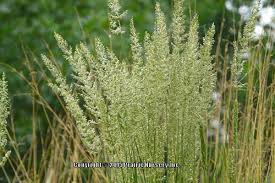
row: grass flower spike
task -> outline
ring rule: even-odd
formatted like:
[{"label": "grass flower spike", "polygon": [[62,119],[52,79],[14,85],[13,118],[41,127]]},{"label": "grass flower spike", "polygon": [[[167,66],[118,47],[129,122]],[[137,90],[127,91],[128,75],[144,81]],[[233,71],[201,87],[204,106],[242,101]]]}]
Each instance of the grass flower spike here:
[{"label": "grass flower spike", "polygon": [[6,152],[5,147],[7,144],[7,130],[6,128],[7,122],[6,120],[9,114],[9,102],[8,93],[7,82],[5,79],[5,75],[3,74],[1,79],[0,82],[0,167],[4,165],[11,152],[9,151]]}]

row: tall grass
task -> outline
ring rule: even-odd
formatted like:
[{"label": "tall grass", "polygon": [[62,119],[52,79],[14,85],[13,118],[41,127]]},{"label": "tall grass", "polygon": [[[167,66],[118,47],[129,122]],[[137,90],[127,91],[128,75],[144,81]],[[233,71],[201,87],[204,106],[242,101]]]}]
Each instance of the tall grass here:
[{"label": "tall grass", "polygon": [[[152,34],[146,33],[143,43],[141,42],[132,19],[130,24],[131,56],[130,60],[118,58],[112,49],[112,38],[116,36],[125,36],[120,20],[124,15],[117,1],[110,1],[110,45],[103,45],[97,37],[94,41],[94,48],[91,52],[86,44],[81,43],[73,49],[59,34],[54,35],[66,61],[71,65],[72,75],[68,78],[61,70],[50,50],[48,56],[42,56],[43,64],[37,59],[33,62],[26,54],[26,64],[30,75],[25,75],[11,67],[29,87],[31,92],[27,95],[33,100],[32,131],[31,145],[26,153],[21,153],[16,133],[16,119],[11,118],[9,128],[8,139],[12,155],[2,167],[3,182],[207,182],[275,182],[275,129],[274,125],[275,87],[275,79],[272,49],[265,48],[264,43],[269,40],[252,41],[251,37],[255,21],[254,15],[233,43],[228,42],[223,49],[219,43],[215,57],[211,56],[215,26],[210,27],[200,44],[198,33],[198,21],[196,15],[191,19],[189,28],[183,12],[182,1],[175,1],[171,25],[167,25],[159,4],[156,5],[155,29]],[[165,162],[179,163],[180,167],[175,169],[153,168],[108,168],[78,169],[72,167],[73,162]],[[47,82],[59,107],[52,105],[44,96],[41,81]],[[43,118],[47,124],[47,130],[42,134],[38,125],[38,118]],[[220,95],[215,102],[211,99],[213,91]],[[210,139],[210,130],[215,120],[213,133]],[[37,111],[42,111],[41,116],[37,116]],[[249,58],[243,58],[244,54],[249,54]],[[225,128],[221,134],[221,127]]]}]

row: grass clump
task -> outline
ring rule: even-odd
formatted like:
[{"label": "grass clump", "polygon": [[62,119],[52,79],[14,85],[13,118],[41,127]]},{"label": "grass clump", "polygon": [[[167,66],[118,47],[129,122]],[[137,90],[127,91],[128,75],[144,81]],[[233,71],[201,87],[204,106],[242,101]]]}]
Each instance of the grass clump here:
[{"label": "grass clump", "polygon": [[[3,168],[7,182],[168,182],[252,182],[259,183],[274,182],[275,178],[274,169],[275,149],[274,104],[275,100],[274,69],[272,62],[272,52],[264,47],[264,40],[251,41],[256,20],[257,8],[253,10],[251,18],[239,33],[234,43],[227,42],[224,48],[217,48],[215,60],[211,50],[214,44],[215,28],[213,24],[206,32],[205,36],[201,39],[198,33],[199,25],[197,16],[192,16],[189,23],[183,13],[183,1],[175,0],[171,24],[167,24],[166,17],[158,2],[155,7],[155,20],[153,33],[146,32],[142,42],[135,28],[134,17],[130,22],[130,58],[120,58],[113,49],[113,41],[120,36],[127,36],[127,30],[122,29],[122,19],[126,14],[122,9],[117,0],[109,0],[109,45],[104,45],[98,37],[93,40],[93,48],[91,52],[88,45],[81,43],[72,48],[57,32],[54,36],[66,62],[70,64],[71,71],[69,75],[64,74],[52,55],[48,56],[41,55],[47,70],[37,60],[36,64],[42,69],[35,73],[29,61],[27,65],[32,75],[30,80],[19,72],[15,71],[22,79],[26,81],[32,92],[33,108],[33,129],[32,144],[26,154],[20,154],[13,126],[9,137],[15,154],[7,165],[13,170],[14,176],[11,181]],[[72,168],[72,162],[138,162],[177,163],[181,166],[177,168],[102,168],[84,169]],[[3,78],[1,82],[1,125],[1,144],[0,153],[5,154],[6,136],[6,121],[8,110],[6,82]],[[43,96],[38,79],[47,81],[60,108],[58,112]],[[36,124],[37,119],[36,112],[39,108],[48,123],[47,131],[40,138]],[[220,96],[213,101],[213,92]],[[41,157],[36,151],[41,148]],[[243,59],[243,54],[250,55]],[[49,77],[48,70],[53,77]]]},{"label": "grass clump", "polygon": [[[184,18],[181,9],[183,5],[179,3],[174,14],[172,27],[167,26],[165,16],[157,2],[155,11],[156,17],[154,30],[152,34],[147,33],[144,42],[141,43],[135,30],[133,20],[131,22],[131,53],[133,62],[129,63],[117,58],[111,49],[111,45],[105,47],[99,39],[95,39],[95,51],[91,54],[83,43],[79,45],[73,51],[59,35],[55,36],[64,56],[72,66],[74,82],[70,88],[56,66],[43,55],[43,60],[53,75],[56,84],[53,88],[59,91],[67,104],[67,108],[75,119],[79,133],[84,145],[90,153],[95,155],[100,161],[123,162],[155,162],[178,163],[182,166],[179,170],[154,169],[146,171],[138,170],[113,170],[109,172],[110,181],[118,182],[123,181],[129,182],[134,181],[158,181],[163,180],[170,181],[181,180],[196,181],[199,175],[200,149],[200,128],[207,125],[208,120],[212,93],[214,89],[216,77],[212,63],[211,49],[213,44],[214,26],[209,29],[201,45],[198,39],[198,21],[196,15],[192,20],[188,31],[183,30]],[[101,149],[98,154],[87,143],[100,142]],[[79,96],[84,103],[80,105],[77,99]],[[94,139],[87,139],[89,133]],[[143,175],[136,178],[136,174]]]}]

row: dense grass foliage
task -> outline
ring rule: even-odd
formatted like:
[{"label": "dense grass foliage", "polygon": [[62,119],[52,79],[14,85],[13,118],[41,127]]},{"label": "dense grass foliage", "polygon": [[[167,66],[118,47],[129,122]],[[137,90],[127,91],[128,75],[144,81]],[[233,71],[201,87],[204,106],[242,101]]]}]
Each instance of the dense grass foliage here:
[{"label": "dense grass foliage", "polygon": [[[114,162],[134,162],[138,161],[145,162],[178,162],[183,167],[175,173],[168,173],[167,170],[155,169],[144,172],[142,176],[134,177],[136,173],[141,175],[141,171],[129,170],[126,174],[117,169],[112,172],[113,176],[109,177],[110,181],[118,182],[149,181],[173,181],[196,180],[199,173],[198,168],[200,156],[200,127],[207,125],[209,106],[214,88],[216,75],[215,76],[211,62],[212,58],[210,53],[213,42],[214,26],[210,29],[205,38],[203,43],[199,48],[198,37],[198,21],[195,16],[191,23],[190,29],[186,34],[184,28],[183,5],[178,3],[175,10],[172,29],[166,27],[165,16],[161,10],[159,4],[156,5],[156,15],[155,26],[153,34],[147,34],[144,43],[140,43],[132,20],[131,27],[132,43],[131,43],[133,63],[129,64],[119,60],[112,51],[112,44],[108,49],[96,38],[95,48],[96,54],[92,55],[82,43],[73,50],[59,35],[55,36],[64,55],[71,65],[74,72],[75,85],[78,89],[77,93],[73,94],[73,89],[68,86],[65,79],[55,65],[47,58],[43,56],[44,61],[54,77],[54,84],[49,85],[63,96],[68,109],[74,117],[82,141],[90,154],[98,153],[99,159],[103,162],[109,161]],[[124,33],[120,26],[121,15],[119,11],[120,7],[117,1],[111,1],[110,26],[111,32],[115,35]],[[79,105],[78,97],[82,97],[87,117]],[[172,37],[167,33],[172,31]],[[104,152],[104,157],[99,156]]]},{"label": "dense grass foliage", "polygon": [[[26,83],[10,66],[21,72],[25,76],[30,79],[29,69],[36,70],[41,69],[35,65],[28,66],[30,61],[38,59],[39,55],[48,51],[49,47],[60,65],[63,73],[70,74],[70,68],[68,63],[63,61],[53,36],[53,32],[57,32],[63,36],[70,44],[74,45],[81,41],[85,43],[94,50],[94,37],[99,37],[105,46],[109,41],[108,9],[107,0],[84,0],[78,1],[72,0],[66,1],[66,4],[60,1],[28,0],[8,0],[0,2],[0,19],[2,23],[0,27],[0,59],[1,63],[0,72],[5,72],[8,80],[10,84],[9,88],[12,104],[17,103],[12,107],[14,117],[17,123],[16,136],[21,138],[25,145],[20,147],[23,153],[31,144],[29,136],[32,132],[32,120],[28,117],[32,115],[32,97],[30,89]],[[206,30],[215,22],[216,30],[220,30],[220,23],[224,17],[232,17],[232,13],[224,12],[224,0],[217,1],[209,0],[203,1],[185,1],[184,3],[187,19],[192,18],[191,14],[196,10],[200,15],[198,17],[200,24],[198,31],[200,35],[200,42]],[[127,10],[127,14],[122,21],[122,27],[126,34],[130,34],[129,25],[132,16],[135,20],[135,26],[140,35],[140,39],[143,40],[145,31],[152,33],[154,22],[154,11],[155,1],[147,0],[130,1],[122,0],[121,6],[125,10]],[[113,36],[113,41],[112,45],[114,53],[121,59],[130,58],[130,44],[129,36]],[[59,106],[58,102],[54,99],[46,86],[46,82],[38,76],[39,81],[38,85],[43,95],[51,105]],[[173,4],[173,0],[159,0],[162,9],[165,13],[168,26],[171,22],[171,14],[169,12],[172,8]],[[38,110],[37,120],[43,131],[47,128],[42,110]],[[226,29],[227,31],[223,33],[224,37],[232,36],[229,32],[232,20],[227,18]],[[189,20],[185,23],[189,24]]]},{"label": "dense grass foliage", "polygon": [[[254,7],[249,18],[243,28],[235,30],[235,35],[228,40],[222,40],[225,26],[221,23],[216,34],[214,25],[199,26],[199,18],[192,10],[192,6],[197,7],[197,2],[190,4],[189,15],[184,1],[174,0],[171,4],[172,13],[168,13],[163,3],[156,3],[150,32],[139,29],[137,25],[140,20],[124,9],[125,4],[120,4],[118,0],[108,0],[105,5],[107,37],[95,36],[90,37],[83,32],[84,38],[81,43],[71,46],[61,32],[53,34],[61,53],[50,50],[39,59],[26,53],[26,67],[24,73],[13,67],[8,68],[27,84],[31,103],[29,120],[32,134],[26,139],[18,139],[17,119],[11,114],[8,127],[6,120],[11,110],[6,81],[4,74],[0,84],[0,150],[1,182],[206,182],[244,182],[267,183],[275,181],[275,87],[273,46],[272,37],[257,40],[253,39],[255,26],[257,21],[258,5]],[[177,168],[72,168],[73,162],[139,162],[177,163],[181,166]],[[22,142],[30,142],[30,146],[22,151]],[[215,45],[214,37],[218,38]]]}]

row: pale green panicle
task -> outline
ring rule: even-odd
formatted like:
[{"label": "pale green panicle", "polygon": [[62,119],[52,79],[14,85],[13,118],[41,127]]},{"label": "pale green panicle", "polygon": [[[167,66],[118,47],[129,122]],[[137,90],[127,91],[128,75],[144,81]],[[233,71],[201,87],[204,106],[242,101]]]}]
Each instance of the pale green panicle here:
[{"label": "pale green panicle", "polygon": [[[58,69],[52,62],[50,59],[49,59],[44,55],[42,55],[42,59],[49,70],[54,77],[56,84],[52,83],[49,84],[52,89],[59,93],[63,97],[69,111],[70,111],[76,122],[76,125],[83,143],[87,149],[91,154],[99,151],[100,147],[100,142],[99,138],[96,133],[94,127],[93,128],[94,122],[91,120],[87,120],[86,116],[85,116],[83,111],[79,105],[78,97],[74,94],[72,88],[66,83],[66,79]],[[60,47],[62,50],[64,54],[71,54],[70,49],[68,51],[67,48],[69,48],[64,46],[64,42],[61,40],[61,42],[59,42]],[[75,68],[73,64],[75,60],[74,60],[73,56],[67,55],[66,58],[69,58],[71,64],[72,64],[73,68]],[[76,71],[79,72],[85,72],[83,71]],[[59,41],[61,39],[56,39]]]},{"label": "pale green panicle", "polygon": [[255,27],[257,20],[257,15],[259,11],[259,2],[258,0],[255,6],[254,6],[252,10],[252,14],[249,19],[245,25],[242,35],[241,33],[239,33],[238,40],[233,43],[234,51],[232,66],[232,81],[235,86],[240,86],[241,88],[241,82],[242,78],[240,78],[243,71],[244,64],[245,64],[247,60],[246,57],[244,60],[243,55],[248,55],[251,50],[249,50],[251,41],[253,39],[253,35]]},{"label": "pale green panicle", "polygon": [[131,36],[131,46],[132,58],[133,62],[135,65],[139,65],[143,63],[142,62],[143,52],[142,47],[139,41],[138,35],[134,26],[134,21],[132,17],[130,24]]},{"label": "pale green panicle", "polygon": [[8,158],[9,158],[11,151],[6,151],[5,148],[7,144],[7,132],[6,125],[7,127],[7,122],[6,120],[9,114],[9,106],[8,89],[7,82],[5,78],[5,75],[3,74],[1,79],[0,82],[0,123],[0,167],[4,165]]},{"label": "pale green panicle", "polygon": [[116,35],[120,34],[124,34],[125,32],[122,27],[121,24],[121,20],[126,16],[127,12],[128,11],[121,12],[121,6],[119,2],[119,0],[108,0],[108,4],[109,10],[108,12],[109,18],[110,29],[111,33]]}]

